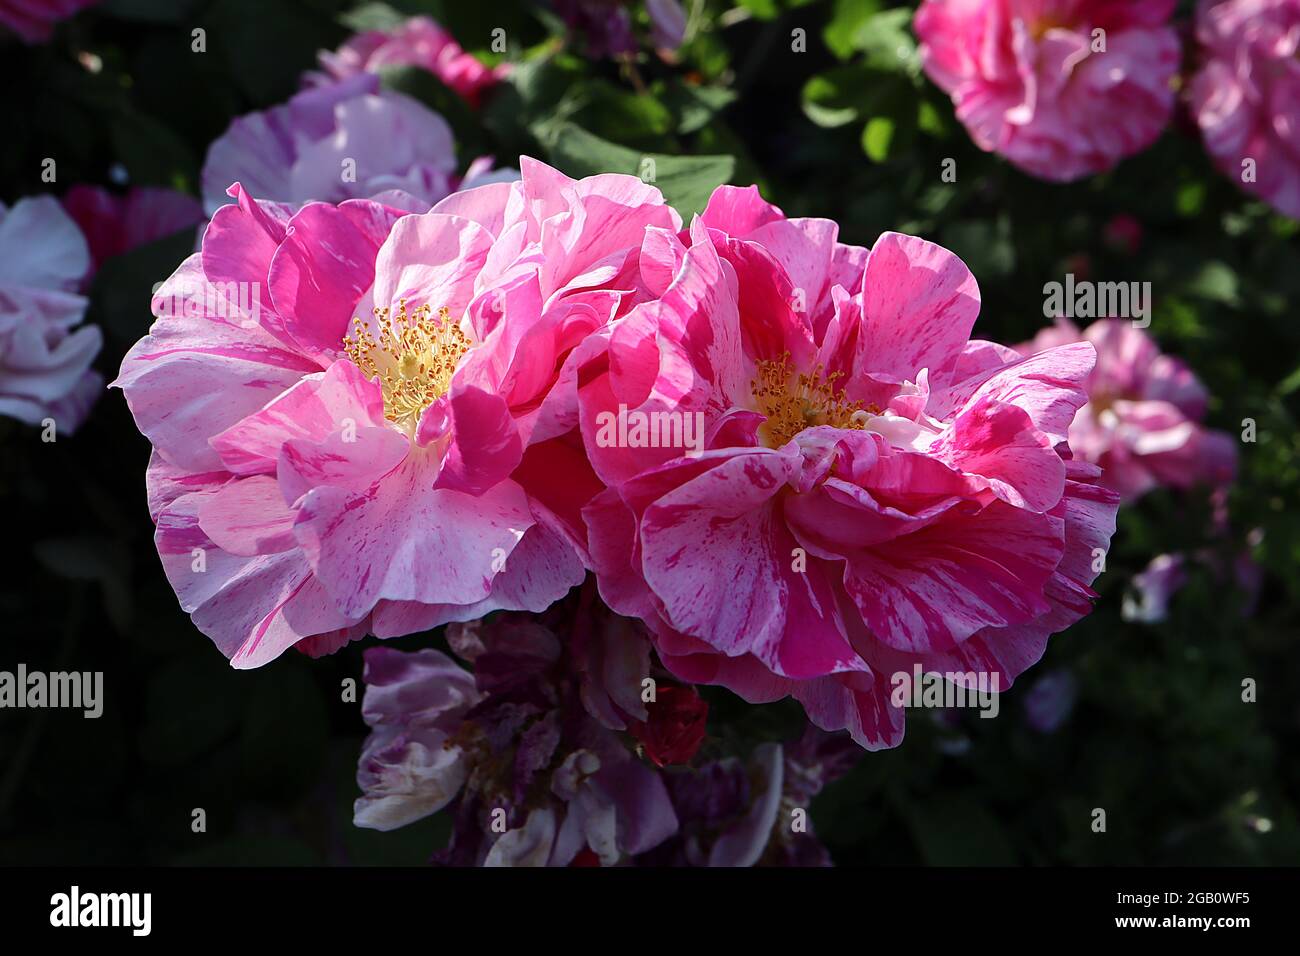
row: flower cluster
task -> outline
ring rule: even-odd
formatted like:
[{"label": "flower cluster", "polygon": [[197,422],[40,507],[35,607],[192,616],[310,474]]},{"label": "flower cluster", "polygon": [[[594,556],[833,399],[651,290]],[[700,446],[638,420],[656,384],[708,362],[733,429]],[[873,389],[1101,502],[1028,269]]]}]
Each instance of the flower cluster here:
[{"label": "flower cluster", "polygon": [[1300,219],[1300,3],[1295,0],[1199,0],[1196,18],[1196,37],[1202,48],[1202,65],[1189,84],[1192,110],[1204,137],[1206,147],[1221,171],[1248,191],[1258,195],[1285,215]]},{"label": "flower cluster", "polygon": [[924,70],[953,99],[957,116],[980,149],[997,152],[1033,176],[1052,181],[1070,181],[1110,170],[1125,158],[1147,149],[1170,123],[1178,87],[1187,87],[1187,106],[1217,167],[1228,177],[1287,216],[1300,219],[1300,117],[1296,107],[1300,86],[1300,4],[1294,0],[1198,0],[1195,11],[1195,48],[1184,61],[1179,36],[1171,22],[1176,2],[1169,0],[924,0],[915,17]]},{"label": "flower cluster", "polygon": [[[903,736],[903,711],[890,703],[889,674],[920,664],[942,670],[997,672],[1005,685],[1041,656],[1048,637],[1089,612],[1096,562],[1112,531],[1117,497],[1097,484],[1100,469],[1073,456],[1067,438],[1095,362],[1091,342],[1068,343],[1031,356],[969,337],[980,307],[976,281],[957,257],[930,242],[887,232],[870,250],[839,243],[833,221],[789,218],[750,189],[721,187],[688,229],[653,187],[626,175],[573,180],[525,156],[520,181],[464,190],[415,215],[365,198],[292,207],[254,199],[237,183],[194,254],[155,296],[156,326],[127,356],[118,379],[139,427],[155,446],[148,481],[159,552],[183,607],[238,667],[259,666],[291,647],[318,655],[366,634],[395,637],[504,610],[542,612],[592,571],[605,604],[646,626],[660,660],[680,682],[723,685],[753,703],[794,696],[819,728],[847,731],[863,748],[893,747]],[[661,441],[598,427],[610,415],[641,416]],[[686,448],[687,419],[702,440]]]},{"label": "flower cluster", "polygon": [[[953,252],[919,237],[885,231],[869,248],[843,243],[834,220],[789,217],[752,187],[717,186],[699,215],[686,222],[653,184],[625,174],[574,178],[525,155],[514,170],[458,161],[450,124],[415,100],[382,87],[378,71],[398,64],[427,69],[476,107],[505,73],[476,61],[430,19],[351,38],[284,104],[238,118],[206,153],[201,204],[163,189],[135,189],[121,197],[87,186],[0,210],[0,414],[74,426],[103,382],[89,368],[101,343],[96,327],[80,328],[87,278],[105,258],[208,219],[198,247],[154,293],[152,328],[125,354],[115,383],[152,450],[145,479],[156,548],[181,608],[237,669],[263,666],[291,649],[318,657],[361,639],[427,634],[432,647],[367,649],[356,824],[388,831],[442,811],[454,818],[452,842],[434,859],[457,865],[736,865],[829,863],[805,816],[815,794],[867,752],[900,744],[907,710],[893,692],[897,676],[936,671],[961,687],[1007,687],[1042,657],[1049,639],[1089,614],[1120,505],[1156,486],[1227,485],[1236,463],[1229,439],[1202,426],[1208,397],[1194,375],[1131,325],[1108,319],[1082,332],[1063,321],[1019,349],[974,336],[982,302],[976,278]],[[925,2],[916,16],[926,70],[951,93],[975,140],[1037,175],[1062,181],[1102,171],[1151,143],[1169,119],[1179,55],[1168,0],[1138,6],[1099,0]],[[753,705],[791,698],[807,717],[794,741],[723,748],[709,730],[711,684]],[[579,0],[555,6],[599,51],[621,56],[636,47],[627,7]],[[1032,726],[1048,734],[1066,718],[1075,694],[1069,677],[1044,679],[1027,705]],[[675,1],[645,4],[660,51],[682,42],[686,18]],[[1136,248],[1142,226],[1116,218],[1110,244]],[[1262,37],[1210,12],[1223,37]]]}]

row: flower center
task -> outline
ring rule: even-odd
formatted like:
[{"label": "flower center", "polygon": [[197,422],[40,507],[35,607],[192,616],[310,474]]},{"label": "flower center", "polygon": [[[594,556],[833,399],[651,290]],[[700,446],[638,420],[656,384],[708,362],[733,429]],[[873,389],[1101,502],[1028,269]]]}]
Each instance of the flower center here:
[{"label": "flower center", "polygon": [[836,384],[843,375],[839,371],[823,378],[823,367],[818,364],[810,374],[796,372],[791,366],[788,351],[778,360],[760,360],[757,364],[755,377],[751,384],[752,393],[759,409],[768,419],[759,431],[769,447],[779,448],[804,429],[821,425],[847,429],[863,429],[865,424],[862,403],[845,399],[843,387],[837,389]]},{"label": "flower center", "polygon": [[416,426],[423,411],[447,391],[457,363],[473,343],[451,319],[447,308],[442,308],[435,314],[427,303],[409,312],[404,298],[393,315],[388,308],[373,310],[378,336],[373,335],[360,318],[354,317],[354,332],[343,339],[344,350],[366,377],[379,382],[383,393],[386,419],[410,431]]},{"label": "flower center", "polygon": [[1065,17],[1058,13],[1045,13],[1029,23],[1029,32],[1033,40],[1040,42],[1048,31],[1059,28],[1070,28],[1074,25]]}]

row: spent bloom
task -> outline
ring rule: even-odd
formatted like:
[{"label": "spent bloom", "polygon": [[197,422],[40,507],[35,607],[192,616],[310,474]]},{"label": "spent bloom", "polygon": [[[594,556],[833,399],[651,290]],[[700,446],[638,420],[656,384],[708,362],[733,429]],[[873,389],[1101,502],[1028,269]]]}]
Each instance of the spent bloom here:
[{"label": "spent bloom", "polygon": [[799,739],[785,745],[769,742],[758,745],[746,760],[725,756],[690,771],[673,773],[665,777],[678,821],[678,830],[672,837],[634,861],[642,866],[831,866],[830,854],[816,837],[808,814],[812,801],[826,785],[846,773],[864,753],[846,734],[828,734],[808,726]]},{"label": "spent bloom", "polygon": [[237,668],[259,666],[293,646],[316,655],[362,635],[399,636],[504,609],[542,611],[582,578],[576,505],[565,503],[582,485],[580,452],[565,437],[576,421],[576,387],[569,358],[575,344],[611,319],[635,291],[630,269],[646,222],[677,229],[681,222],[655,189],[628,175],[573,180],[525,158],[523,179],[455,193],[424,214],[410,214],[368,199],[289,206],[254,199],[237,183],[204,232],[201,250],[184,261],[153,298],[155,326],[124,358],[118,381],[138,426],[155,447],[146,482],[160,557],[183,608]]},{"label": "spent bloom", "polygon": [[1201,48],[1202,63],[1189,88],[1192,112],[1201,129],[1207,149],[1223,173],[1285,215],[1300,219],[1300,3],[1295,0],[1201,0],[1196,9],[1196,36]]},{"label": "spent bloom", "polygon": [[57,428],[70,434],[79,426],[103,387],[103,379],[90,368],[103,343],[98,326],[81,326],[88,302],[78,291],[91,263],[85,239],[75,223],[51,195],[23,199],[10,208],[0,202],[0,414],[34,425],[53,418]]},{"label": "spent bloom", "polygon": [[[955,255],[922,239],[886,232],[870,250],[839,243],[833,221],[789,218],[750,189],[723,186],[687,233],[649,227],[639,256],[642,281],[651,296],[579,347],[580,426],[594,470],[606,487],[585,508],[590,566],[611,609],[647,621],[664,665],[683,681],[724,685],[752,703],[796,696],[814,724],[828,731],[847,728],[858,743],[873,750],[899,743],[904,711],[890,702],[889,675],[921,664],[926,670],[997,673],[1003,686],[1041,657],[1048,637],[1090,612],[1096,553],[1112,534],[1117,498],[1095,484],[1097,468],[1071,459],[1066,437],[1095,358],[1089,342],[1070,344],[1030,357],[969,336],[980,306],[975,279]],[[659,423],[692,416],[706,439],[698,453],[660,441],[612,441],[597,423],[614,408]]]},{"label": "spent bloom", "polygon": [[[358,780],[364,795],[355,803],[357,825],[389,830],[446,808],[455,819],[451,844],[437,855],[436,861],[454,865],[525,866],[612,865],[655,847],[676,832],[677,822],[665,785],[653,768],[636,758],[615,732],[583,705],[587,695],[637,700],[640,675],[618,670],[595,674],[578,667],[565,631],[576,619],[566,610],[537,618],[510,614],[448,629],[452,649],[475,668],[472,676],[438,650],[428,649],[409,654],[381,647],[366,651],[364,715],[372,730],[359,763]],[[611,656],[646,649],[645,639],[605,614],[580,608],[576,616]]]},{"label": "spent bloom", "polygon": [[49,39],[55,24],[69,18],[79,11],[95,4],[100,0],[0,0],[0,24],[17,34],[27,44],[41,43]]},{"label": "spent bloom", "polygon": [[323,74],[308,75],[308,83],[319,83],[328,79],[345,79],[364,72],[377,72],[388,67],[415,66],[430,72],[473,106],[479,105],[484,94],[499,82],[509,70],[506,66],[488,67],[461,47],[448,31],[429,17],[417,15],[388,30],[368,30],[353,36],[336,51],[321,51],[319,59]]},{"label": "spent bloom", "polygon": [[236,118],[226,132],[210,145],[202,172],[202,194],[209,214],[228,202],[227,188],[237,181],[254,198],[297,206],[308,201],[341,202],[348,199],[375,198],[409,211],[423,211],[458,188],[466,188],[502,178],[489,172],[490,161],[475,161],[463,181],[456,174],[457,165],[452,131],[444,119],[410,97],[381,88],[378,76],[362,72],[355,77],[301,91],[284,105]]},{"label": "spent bloom", "polygon": [[784,776],[783,749],[777,742],[760,743],[746,761],[734,756],[715,760],[689,772],[668,774],[664,778],[678,824],[677,831],[667,840],[634,861],[643,866],[749,867],[758,864],[769,844],[781,810]]},{"label": "spent bloom", "polygon": [[925,0],[914,18],[925,72],[952,97],[957,115],[981,150],[997,152],[1031,175],[1052,181],[1069,181],[1108,170],[1124,158],[1147,148],[1158,138],[1170,119],[1174,100],[1172,82],[1179,67],[1180,44],[1168,21],[1176,0]]},{"label": "spent bloom", "polygon": [[1230,435],[1203,427],[1209,397],[1204,386],[1182,361],[1162,353],[1150,335],[1128,322],[1113,319],[1099,320],[1082,332],[1066,319],[1058,319],[1056,325],[1041,331],[1033,341],[1020,347],[1021,353],[1030,354],[1072,343],[1089,341],[1097,351],[1097,364],[1085,383],[1089,400],[1070,425],[1069,442],[1076,456],[1103,468],[1100,484],[1119,493],[1124,501],[1133,501],[1156,486],[1185,488],[1198,484],[1221,486],[1231,483],[1235,474],[1236,446]]},{"label": "spent bloom", "polygon": [[403,826],[439,811],[456,796],[468,773],[463,749],[453,741],[467,712],[481,699],[472,675],[438,650],[425,649],[409,654],[378,646],[365,654],[363,717],[372,730],[362,749],[357,778],[364,795],[355,804],[354,821],[357,826],[387,831]]}]

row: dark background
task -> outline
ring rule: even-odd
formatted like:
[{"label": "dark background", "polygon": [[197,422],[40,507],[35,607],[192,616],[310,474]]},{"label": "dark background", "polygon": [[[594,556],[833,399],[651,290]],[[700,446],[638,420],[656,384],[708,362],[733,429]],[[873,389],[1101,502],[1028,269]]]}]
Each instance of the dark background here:
[{"label": "dark background", "polygon": [[[902,747],[870,755],[812,805],[811,821],[839,864],[1293,864],[1299,859],[1300,739],[1300,446],[1295,425],[1300,405],[1299,224],[1275,215],[1217,175],[1182,113],[1156,146],[1108,174],[1065,187],[1036,181],[972,146],[946,98],[918,72],[906,17],[893,2],[686,1],[697,28],[675,64],[645,53],[631,66],[582,58],[582,43],[536,3],[394,3],[436,16],[468,49],[487,52],[492,28],[505,27],[516,75],[475,115],[429,76],[388,77],[449,117],[465,162],[486,151],[508,165],[526,151],[579,175],[645,154],[720,157],[732,183],[755,183],[790,214],[837,218],[842,240],[869,245],[884,228],[912,232],[948,245],[970,264],[984,296],[977,336],[1017,343],[1042,327],[1042,286],[1085,263],[1098,278],[1153,282],[1157,304],[1150,333],[1197,371],[1212,393],[1211,424],[1239,434],[1243,417],[1258,422],[1258,442],[1241,445],[1241,476],[1230,497],[1231,536],[1211,537],[1207,494],[1156,492],[1122,512],[1095,614],[1052,641],[1045,659],[1002,697],[999,719],[947,722],[914,712]],[[149,453],[118,392],[107,393],[78,434],[44,445],[37,431],[0,418],[0,496],[8,570],[0,578],[0,669],[104,671],[106,709],[98,721],[67,711],[0,711],[0,863],[301,864],[420,863],[447,838],[440,818],[384,835],[351,826],[355,765],[365,731],[357,704],[341,700],[344,679],[360,679],[362,642],[316,662],[292,653],[255,672],[234,671],[178,608],[153,549],[142,480]],[[0,155],[0,198],[6,201],[79,183],[167,185],[195,193],[205,149],[236,115],[284,101],[322,48],[334,48],[351,32],[342,0],[114,0],[65,22],[45,47],[0,40],[0,103],[7,137]],[[89,320],[105,327],[106,345],[97,365],[111,380],[124,352],[150,325],[149,292],[193,247],[192,231],[110,260],[95,279]],[[1163,624],[1123,623],[1119,606],[1130,580],[1156,553],[1201,550],[1227,561],[1249,551],[1265,573],[1253,612],[1239,588],[1199,561]],[[798,733],[797,705],[753,708],[714,688],[706,757]],[[1045,735],[1025,722],[1023,701],[1037,677],[1064,670],[1078,681],[1078,702],[1059,731]],[[1135,215],[1145,232],[1135,254],[1108,245],[1102,230],[1115,213]],[[716,160],[686,167],[675,201],[685,214]],[[58,182],[40,183],[41,159],[57,157]],[[943,158],[958,160],[959,183],[939,182]],[[1258,681],[1258,703],[1241,702],[1243,678]],[[1107,809],[1108,833],[1091,832],[1094,807]],[[207,30],[207,53],[191,53],[193,28]],[[207,833],[191,832],[191,810],[206,810]],[[807,52],[791,50],[791,30],[806,30]],[[78,64],[83,51],[103,61],[97,74]],[[414,635],[398,646],[424,646],[437,635]]]}]

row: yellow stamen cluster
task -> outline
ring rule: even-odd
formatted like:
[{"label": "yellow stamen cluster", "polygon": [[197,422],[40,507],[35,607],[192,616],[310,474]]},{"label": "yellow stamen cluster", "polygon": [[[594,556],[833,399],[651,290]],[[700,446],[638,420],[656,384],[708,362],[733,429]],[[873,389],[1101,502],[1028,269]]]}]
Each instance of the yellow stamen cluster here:
[{"label": "yellow stamen cluster", "polygon": [[393,315],[388,308],[374,310],[377,338],[361,319],[354,317],[354,331],[343,339],[343,345],[349,357],[368,379],[378,380],[383,392],[386,418],[409,431],[415,427],[423,411],[447,391],[457,363],[473,343],[452,320],[444,307],[435,314],[429,305],[422,305],[409,312],[404,298]]},{"label": "yellow stamen cluster", "polygon": [[752,392],[759,409],[768,419],[759,431],[770,447],[779,448],[804,429],[820,425],[849,429],[862,429],[865,423],[862,403],[845,399],[843,387],[835,387],[843,373],[837,371],[823,378],[823,367],[818,365],[808,374],[795,372],[790,363],[788,351],[778,360],[762,360],[757,363],[756,376],[751,384]]}]

